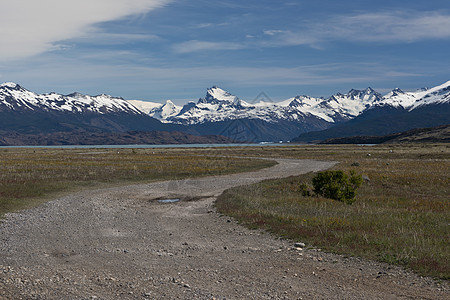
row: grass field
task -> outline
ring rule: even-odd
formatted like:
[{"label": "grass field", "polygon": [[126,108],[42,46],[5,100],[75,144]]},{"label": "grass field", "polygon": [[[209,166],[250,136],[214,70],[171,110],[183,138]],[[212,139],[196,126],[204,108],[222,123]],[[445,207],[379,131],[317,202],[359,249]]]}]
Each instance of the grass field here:
[{"label": "grass field", "polygon": [[348,255],[354,255],[405,266],[421,274],[443,279],[450,279],[450,193],[449,188],[450,152],[449,145],[428,145],[343,146],[337,145],[272,147],[242,147],[197,149],[30,149],[14,148],[0,149],[0,217],[4,213],[38,205],[61,194],[85,189],[142,182],[234,173],[253,170],[273,165],[272,161],[249,159],[255,157],[289,158],[331,160],[339,162],[334,169],[347,171],[352,170],[369,178],[358,191],[356,202],[352,205],[317,197],[302,197],[300,183],[311,183],[312,174],[269,181],[227,190],[216,202],[219,212],[232,216],[249,227],[266,229],[280,236],[306,242],[311,246]]},{"label": "grass field", "polygon": [[221,155],[216,155],[211,151],[203,151],[183,149],[167,149],[163,150],[147,149],[85,149],[5,148],[0,150],[0,217],[5,213],[31,207],[42,203],[64,192],[71,192],[82,189],[160,180],[177,179],[234,173],[253,170],[274,165],[274,161],[231,158]]},{"label": "grass field", "polygon": [[445,145],[371,146],[305,146],[281,148],[246,150],[248,156],[258,156],[308,158],[332,160],[341,162],[333,169],[348,171],[353,170],[369,178],[358,191],[356,202],[352,205],[318,197],[303,197],[299,186],[303,183],[311,184],[312,174],[282,179],[265,181],[261,183],[227,190],[216,202],[217,209],[223,213],[234,217],[243,224],[253,228],[262,228],[284,237],[306,242],[311,246],[342,254],[353,255],[405,266],[421,274],[443,279],[450,279],[450,194],[449,185],[450,156],[449,146]]}]

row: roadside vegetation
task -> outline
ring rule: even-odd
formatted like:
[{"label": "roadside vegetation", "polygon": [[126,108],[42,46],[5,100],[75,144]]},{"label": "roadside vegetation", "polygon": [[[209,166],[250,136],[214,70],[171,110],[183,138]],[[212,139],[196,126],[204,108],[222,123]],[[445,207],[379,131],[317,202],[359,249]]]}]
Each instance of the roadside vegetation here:
[{"label": "roadside vegetation", "polygon": [[104,187],[114,185],[154,181],[227,174],[254,170],[274,165],[274,161],[239,158],[233,158],[220,155],[214,155],[214,152],[183,149],[77,149],[19,148],[5,148],[0,150],[0,217],[5,213],[35,206],[66,192],[71,192],[82,189]]},{"label": "roadside vegetation", "polygon": [[65,193],[86,189],[136,183],[234,173],[254,170],[273,165],[274,161],[250,159],[254,157],[330,160],[339,162],[332,170],[360,176],[364,179],[350,205],[344,202],[317,196],[313,189],[313,173],[282,179],[272,180],[228,190],[215,202],[220,212],[234,217],[243,224],[253,228],[261,228],[283,237],[304,242],[309,246],[347,255],[353,255],[405,266],[423,275],[444,279],[450,279],[450,175],[450,147],[444,144],[430,145],[402,145],[357,146],[351,145],[285,146],[245,147],[194,149],[46,149],[0,148],[0,217],[5,213],[35,206]]},{"label": "roadside vegetation", "polygon": [[369,147],[347,145],[280,147],[247,150],[246,155],[253,156],[307,158],[339,161],[333,170],[362,175],[364,182],[358,190],[352,205],[320,196],[308,189],[313,183],[313,178],[318,175],[311,173],[300,176],[266,181],[256,184],[229,189],[220,196],[216,203],[217,208],[221,213],[231,216],[251,228],[261,228],[283,237],[308,243],[307,245],[346,255],[362,257],[407,267],[422,275],[443,279],[450,280],[450,175],[450,156],[449,145],[382,145]]}]

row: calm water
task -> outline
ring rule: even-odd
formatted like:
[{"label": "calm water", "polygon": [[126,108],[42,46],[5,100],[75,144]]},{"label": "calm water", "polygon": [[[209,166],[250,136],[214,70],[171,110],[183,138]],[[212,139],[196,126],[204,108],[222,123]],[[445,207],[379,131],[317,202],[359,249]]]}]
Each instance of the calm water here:
[{"label": "calm water", "polygon": [[177,198],[173,198],[175,199],[167,199],[157,200],[157,202],[162,203],[175,203],[180,201],[182,199]]},{"label": "calm water", "polygon": [[0,146],[0,150],[2,148],[44,148],[67,149],[90,149],[109,148],[113,149],[120,148],[134,148],[138,149],[153,148],[202,148],[225,147],[239,147],[262,146],[279,146],[294,145],[296,144],[282,143],[262,143],[260,144],[179,144],[157,145],[66,145],[44,146]]}]

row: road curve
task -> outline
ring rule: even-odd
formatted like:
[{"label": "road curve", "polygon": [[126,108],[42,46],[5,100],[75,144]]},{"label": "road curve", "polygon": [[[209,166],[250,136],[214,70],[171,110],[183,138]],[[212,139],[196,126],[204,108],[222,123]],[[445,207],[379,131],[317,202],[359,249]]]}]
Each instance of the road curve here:
[{"label": "road curve", "polygon": [[[313,248],[300,251],[292,248],[292,242],[278,239],[267,233],[245,229],[228,218],[215,213],[212,201],[225,189],[266,179],[283,177],[330,168],[334,162],[306,160],[277,159],[278,165],[260,171],[231,175],[144,184],[82,192],[67,196],[30,210],[8,215],[0,225],[0,299],[394,299],[444,299],[449,296],[447,287],[425,278],[421,278],[399,268],[377,263],[325,253]],[[197,201],[183,201],[167,204],[158,203],[155,199],[162,197],[187,199],[197,197]]]}]

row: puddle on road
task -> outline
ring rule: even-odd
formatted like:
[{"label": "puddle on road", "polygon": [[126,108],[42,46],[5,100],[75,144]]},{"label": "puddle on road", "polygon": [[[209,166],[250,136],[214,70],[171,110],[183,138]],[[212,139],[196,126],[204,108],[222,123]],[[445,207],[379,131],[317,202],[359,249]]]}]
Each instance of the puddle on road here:
[{"label": "puddle on road", "polygon": [[149,200],[151,201],[155,201],[159,203],[165,203],[163,204],[172,203],[176,203],[181,201],[185,202],[194,201],[198,201],[209,198],[214,197],[212,196],[174,196],[170,197],[160,197],[155,199]]},{"label": "puddle on road", "polygon": [[176,198],[174,199],[163,199],[157,200],[157,202],[162,203],[175,203],[180,201],[182,199]]}]

